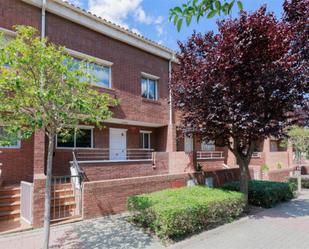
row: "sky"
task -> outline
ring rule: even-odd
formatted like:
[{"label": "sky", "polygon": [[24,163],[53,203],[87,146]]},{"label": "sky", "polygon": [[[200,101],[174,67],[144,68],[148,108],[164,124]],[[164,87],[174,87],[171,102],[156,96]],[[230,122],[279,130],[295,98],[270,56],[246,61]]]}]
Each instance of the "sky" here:
[{"label": "sky", "polygon": [[[178,47],[177,41],[184,41],[192,34],[195,29],[198,32],[206,32],[211,30],[217,33],[217,27],[216,22],[219,18],[217,17],[211,19],[203,18],[197,24],[194,19],[189,27],[183,26],[180,32],[177,32],[176,28],[173,24],[169,22],[169,9],[173,7],[178,6],[187,1],[185,0],[66,0],[101,17],[120,25],[146,37],[158,43],[177,51]],[[282,14],[282,6],[283,0],[242,0],[244,9],[249,12],[254,11],[264,4],[267,4],[267,10],[274,13],[279,18]],[[232,16],[236,17],[238,13],[237,7],[235,6],[232,12]]]}]

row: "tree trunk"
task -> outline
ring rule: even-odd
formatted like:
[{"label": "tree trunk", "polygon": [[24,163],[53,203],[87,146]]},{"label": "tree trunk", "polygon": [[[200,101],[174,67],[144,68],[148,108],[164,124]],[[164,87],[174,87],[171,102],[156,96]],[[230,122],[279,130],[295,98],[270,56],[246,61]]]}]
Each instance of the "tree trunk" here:
[{"label": "tree trunk", "polygon": [[246,205],[248,205],[248,181],[248,164],[245,159],[239,158],[238,158],[240,170],[240,192],[242,192],[243,193]]},{"label": "tree trunk", "polygon": [[54,138],[55,134],[51,134],[48,136],[49,140],[48,153],[47,162],[46,177],[45,198],[44,222],[44,242],[43,249],[48,249],[49,247],[50,226],[50,220],[51,200],[51,193],[52,173],[52,163],[53,159],[54,143]]}]

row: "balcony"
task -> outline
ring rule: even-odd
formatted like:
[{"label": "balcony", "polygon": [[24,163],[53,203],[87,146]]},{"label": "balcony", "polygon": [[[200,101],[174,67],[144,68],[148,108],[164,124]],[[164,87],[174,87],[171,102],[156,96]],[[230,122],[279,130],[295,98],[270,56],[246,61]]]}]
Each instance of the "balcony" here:
[{"label": "balcony", "polygon": [[261,158],[262,157],[262,153],[260,152],[253,152],[252,157],[253,158]]},{"label": "balcony", "polygon": [[224,152],[222,151],[197,151],[197,160],[220,160],[224,159]]},{"label": "balcony", "polygon": [[124,150],[105,148],[107,149],[101,149],[91,148],[93,149],[74,150],[74,154],[79,164],[84,163],[88,164],[89,163],[115,162],[132,162],[137,161],[135,162],[142,161],[154,161],[154,153],[155,153],[153,149],[128,149]]}]

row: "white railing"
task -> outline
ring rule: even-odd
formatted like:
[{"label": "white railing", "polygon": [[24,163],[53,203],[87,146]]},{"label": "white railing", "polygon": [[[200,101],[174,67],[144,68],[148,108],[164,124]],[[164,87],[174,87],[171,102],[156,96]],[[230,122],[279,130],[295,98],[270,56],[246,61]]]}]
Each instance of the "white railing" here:
[{"label": "white railing", "polygon": [[224,159],[224,152],[222,151],[197,151],[197,160],[207,160],[220,159]]},{"label": "white railing", "polygon": [[21,187],[20,210],[20,216],[23,221],[31,225],[32,225],[32,217],[33,219],[32,212],[32,202],[33,188],[33,184],[28,182],[22,181],[21,182]]},{"label": "white railing", "polygon": [[261,158],[261,152],[253,152],[252,154],[252,158]]},{"label": "white railing", "polygon": [[79,163],[106,162],[121,161],[153,161],[154,159],[154,150],[152,149],[127,149],[123,151],[119,150],[114,150],[106,148],[107,149],[101,149],[93,148],[95,149],[79,150],[75,150],[76,161]]}]

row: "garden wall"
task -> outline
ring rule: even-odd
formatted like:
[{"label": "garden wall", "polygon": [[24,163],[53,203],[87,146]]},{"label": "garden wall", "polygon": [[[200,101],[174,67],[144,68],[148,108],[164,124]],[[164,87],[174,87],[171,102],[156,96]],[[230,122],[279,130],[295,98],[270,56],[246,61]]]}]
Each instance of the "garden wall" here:
[{"label": "garden wall", "polygon": [[126,202],[128,197],[144,193],[153,192],[169,188],[173,188],[186,186],[187,180],[191,179],[189,174],[171,174],[169,175],[163,175],[140,177],[129,178],[109,180],[88,182],[83,182],[83,218],[86,219],[98,217],[111,214],[119,213],[126,210]]}]

